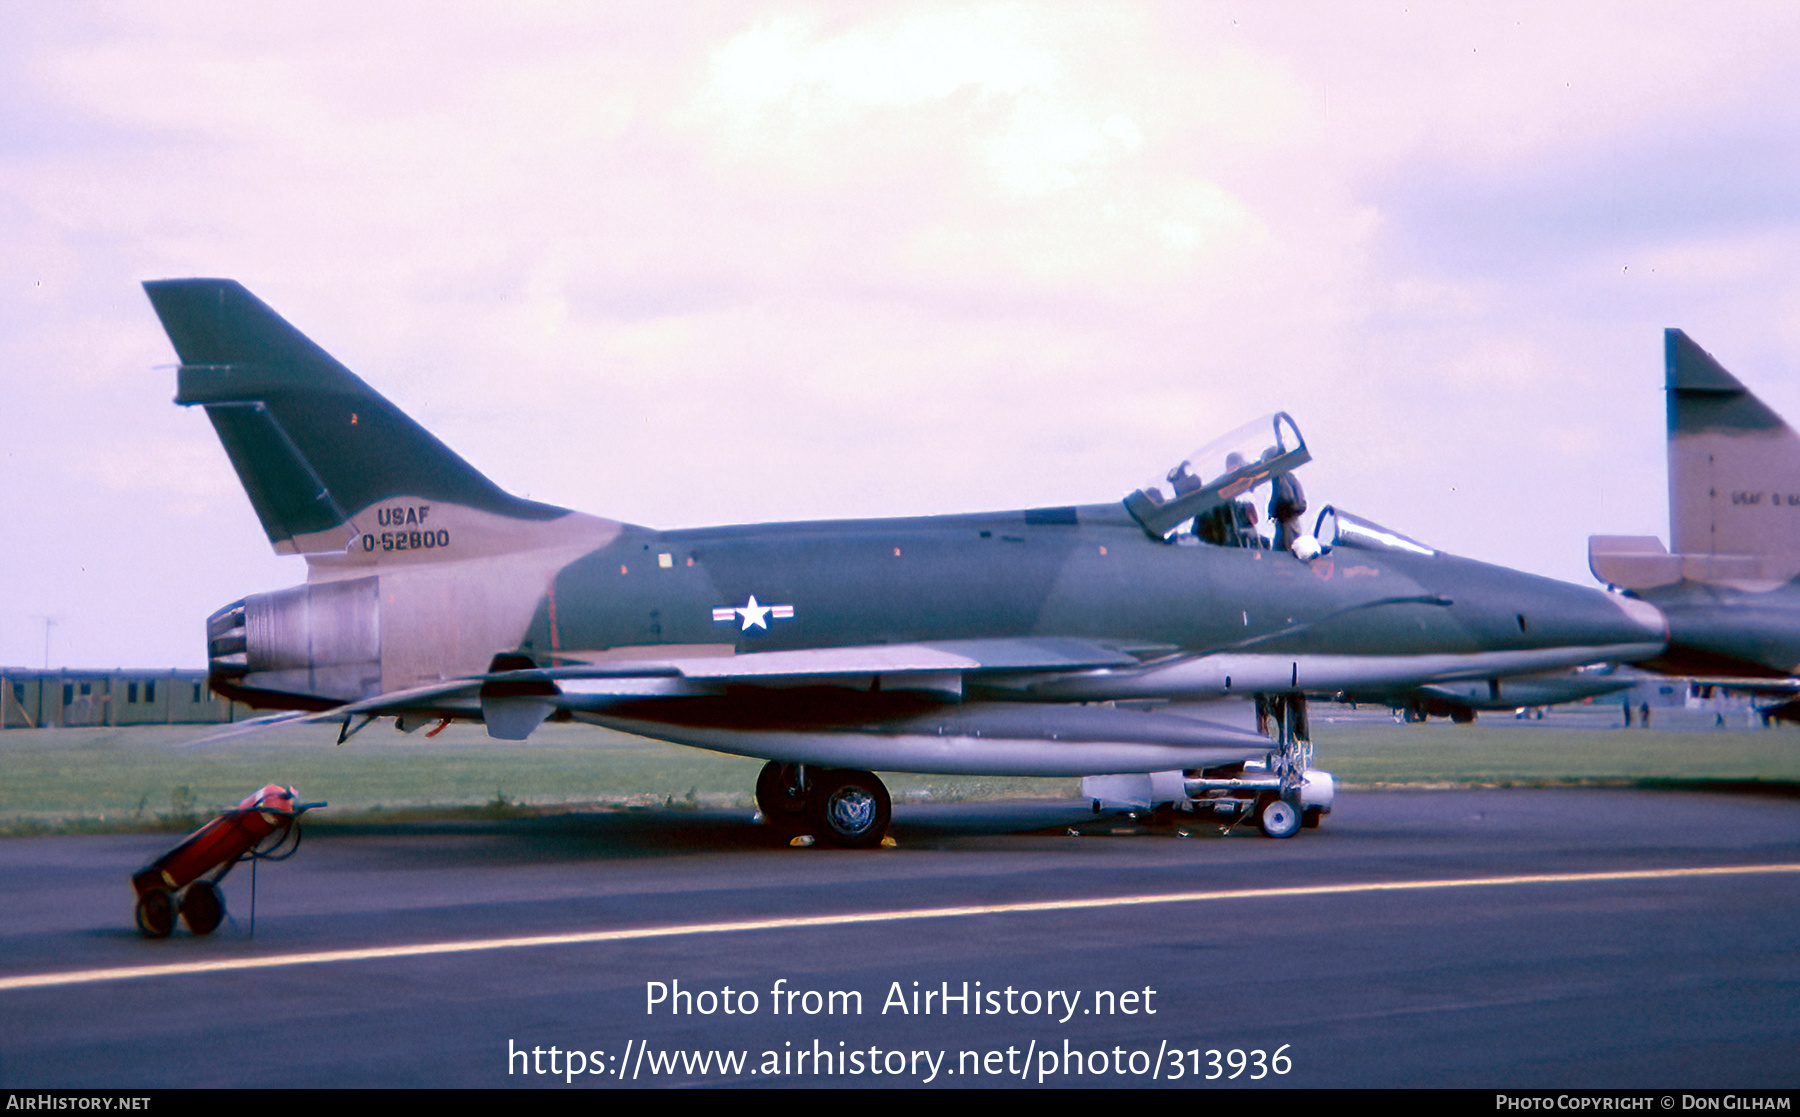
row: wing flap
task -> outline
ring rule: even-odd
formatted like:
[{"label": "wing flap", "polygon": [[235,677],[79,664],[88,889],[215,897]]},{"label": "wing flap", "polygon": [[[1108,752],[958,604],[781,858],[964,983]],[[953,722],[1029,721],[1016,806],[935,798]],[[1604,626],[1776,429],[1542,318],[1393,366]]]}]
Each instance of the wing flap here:
[{"label": "wing flap", "polygon": [[785,682],[827,683],[837,679],[891,678],[899,689],[909,680],[936,691],[972,672],[1064,672],[1137,665],[1140,661],[1127,652],[1092,641],[1060,638],[1024,638],[800,649],[725,656],[674,657],[666,660],[628,660],[544,668],[529,667],[430,683],[372,696],[291,720],[302,723],[343,722],[351,719],[413,714],[474,716],[480,709],[496,714],[518,707],[518,717],[539,719],[546,708],[591,709],[616,699],[710,694],[729,684],[779,685]]},{"label": "wing flap", "polygon": [[1066,671],[1138,665],[1137,657],[1093,641],[1059,638],[1022,638],[818,648],[748,653],[733,656],[680,658],[589,664],[546,669],[536,674],[551,680],[616,679],[673,676],[694,680],[751,682],[787,678],[821,678],[878,675],[934,675],[992,671]]}]

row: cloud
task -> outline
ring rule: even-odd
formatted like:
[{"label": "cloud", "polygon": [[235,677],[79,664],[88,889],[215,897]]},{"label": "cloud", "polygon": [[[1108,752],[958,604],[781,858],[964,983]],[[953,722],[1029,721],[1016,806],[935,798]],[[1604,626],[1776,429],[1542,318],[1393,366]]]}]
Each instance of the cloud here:
[{"label": "cloud", "polygon": [[[1110,25],[1074,7],[981,5],[908,9],[835,31],[801,18],[771,18],[715,50],[710,71],[687,116],[734,175],[745,174],[764,188],[827,197],[853,190],[884,201],[880,218],[865,208],[859,235],[876,234],[864,266],[893,265],[915,283],[1019,284],[1095,290],[1150,274],[1157,282],[1182,274],[1206,258],[1253,243],[1263,233],[1249,207],[1216,182],[1169,166],[1163,155],[1173,136],[1148,137],[1137,116],[1164,117],[1157,90],[1109,80],[1112,66],[1134,64],[1147,28],[1129,18]],[[970,239],[972,225],[988,232]]]},{"label": "cloud", "polygon": [[[1316,450],[1306,483],[1316,506],[1335,500],[1451,549],[1583,581],[1585,533],[1661,531],[1660,327],[1682,324],[1796,416],[1786,372],[1800,365],[1792,78],[1800,19],[1785,6],[1483,5],[888,4],[231,7],[212,3],[9,12],[0,55],[0,351],[10,390],[4,479],[33,493],[42,535],[0,554],[0,576],[29,591],[14,612],[68,614],[69,654],[106,662],[197,663],[194,620],[233,594],[297,579],[267,551],[203,418],[169,406],[171,355],[135,283],[156,275],[234,275],[504,485],[538,497],[655,524],[927,511],[1114,499],[1192,447],[1258,413],[1291,410]],[[36,662],[31,623],[0,618],[0,660]],[[95,577],[97,537],[123,569]]]}]

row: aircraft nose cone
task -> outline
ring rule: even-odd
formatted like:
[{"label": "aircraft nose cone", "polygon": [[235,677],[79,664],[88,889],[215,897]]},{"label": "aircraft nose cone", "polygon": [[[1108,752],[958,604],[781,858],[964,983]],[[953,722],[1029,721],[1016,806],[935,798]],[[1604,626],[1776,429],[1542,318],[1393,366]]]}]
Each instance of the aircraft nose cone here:
[{"label": "aircraft nose cone", "polygon": [[1669,638],[1669,625],[1667,617],[1655,606],[1643,600],[1618,594],[1608,594],[1607,598],[1625,615],[1627,626],[1645,641],[1666,644]]},{"label": "aircraft nose cone", "polygon": [[1642,600],[1520,572],[1479,564],[1443,564],[1446,574],[1435,587],[1456,601],[1477,639],[1490,647],[1539,650],[1566,649],[1571,655],[1589,655],[1592,660],[1637,661],[1660,654],[1668,639],[1668,624],[1660,609]]},{"label": "aircraft nose cone", "polygon": [[1554,582],[1529,605],[1525,623],[1526,639],[1574,647],[1588,647],[1618,661],[1631,661],[1659,654],[1668,639],[1667,621],[1661,611],[1647,602],[1595,589]]}]

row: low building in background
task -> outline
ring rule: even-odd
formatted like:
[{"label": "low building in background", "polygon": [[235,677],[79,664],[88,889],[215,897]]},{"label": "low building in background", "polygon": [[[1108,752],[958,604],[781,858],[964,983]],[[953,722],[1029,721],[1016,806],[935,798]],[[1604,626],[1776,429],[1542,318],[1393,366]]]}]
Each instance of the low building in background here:
[{"label": "low building in background", "polygon": [[0,668],[0,729],[222,723],[243,719],[253,714],[247,707],[214,695],[207,687],[207,673],[202,670],[105,670]]}]

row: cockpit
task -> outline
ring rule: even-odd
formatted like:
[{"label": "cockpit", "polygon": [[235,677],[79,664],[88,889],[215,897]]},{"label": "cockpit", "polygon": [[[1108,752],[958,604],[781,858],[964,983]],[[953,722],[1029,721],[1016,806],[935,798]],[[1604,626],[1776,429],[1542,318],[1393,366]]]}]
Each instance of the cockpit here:
[{"label": "cockpit", "polygon": [[1385,550],[1432,556],[1438,553],[1435,549],[1408,536],[1383,527],[1367,519],[1343,512],[1328,505],[1319,515],[1313,534],[1322,549],[1327,551],[1343,547],[1367,550]]},{"label": "cockpit", "polygon": [[1249,422],[1186,456],[1162,477],[1133,492],[1124,502],[1128,511],[1153,538],[1177,544],[1288,550],[1305,560],[1337,547],[1396,550],[1431,556],[1435,550],[1404,535],[1328,506],[1320,513],[1310,535],[1301,524],[1308,505],[1294,471],[1312,459],[1303,437],[1289,414],[1278,412]]},{"label": "cockpit", "polygon": [[[1298,518],[1306,506],[1291,472],[1311,459],[1295,422],[1285,412],[1272,414],[1243,425],[1186,456],[1159,479],[1131,493],[1125,506],[1151,536],[1181,542],[1201,541],[1222,546],[1253,547],[1287,546],[1280,538],[1290,523],[1293,535],[1299,535]],[[1267,507],[1274,529],[1265,537],[1260,512]]]}]

